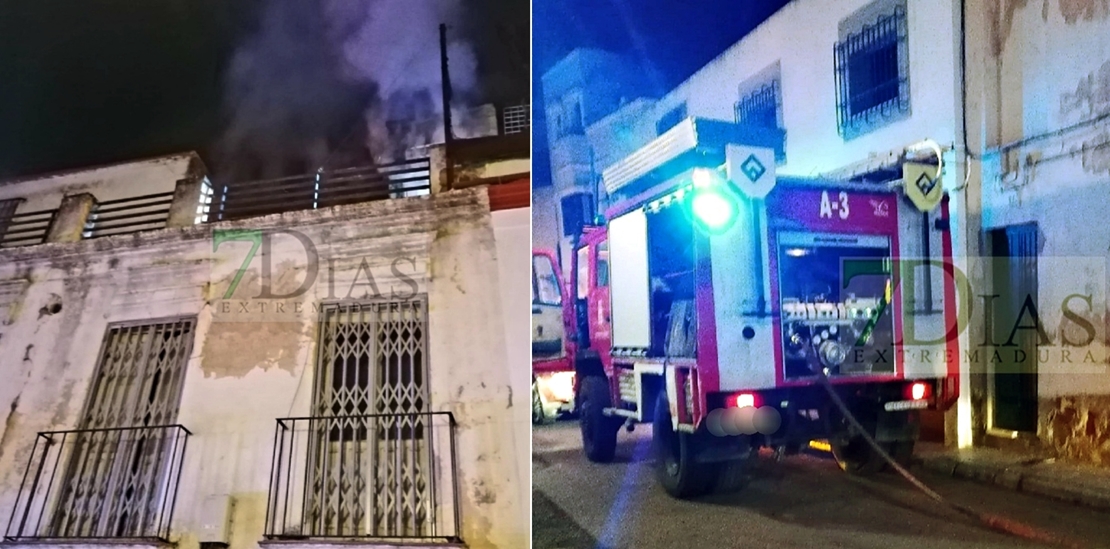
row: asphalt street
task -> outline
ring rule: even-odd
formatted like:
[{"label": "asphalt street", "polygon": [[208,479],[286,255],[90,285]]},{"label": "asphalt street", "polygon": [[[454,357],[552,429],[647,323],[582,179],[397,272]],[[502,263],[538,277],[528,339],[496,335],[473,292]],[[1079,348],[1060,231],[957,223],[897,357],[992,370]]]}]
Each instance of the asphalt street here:
[{"label": "asphalt street", "polygon": [[[714,495],[691,502],[671,499],[656,483],[650,451],[650,425],[638,425],[634,433],[621,432],[616,460],[609,464],[589,463],[583,454],[576,421],[561,421],[553,425],[535,427],[533,431],[533,543],[534,549],[777,548],[960,548],[1047,547],[1001,533],[937,504],[896,475],[884,474],[865,479],[853,478],[839,470],[833,461],[819,452],[789,457],[778,462],[764,454],[749,485],[736,494]],[[914,468],[914,473],[934,490],[955,502],[1015,520],[1095,548],[1110,547],[1110,514]]]}]

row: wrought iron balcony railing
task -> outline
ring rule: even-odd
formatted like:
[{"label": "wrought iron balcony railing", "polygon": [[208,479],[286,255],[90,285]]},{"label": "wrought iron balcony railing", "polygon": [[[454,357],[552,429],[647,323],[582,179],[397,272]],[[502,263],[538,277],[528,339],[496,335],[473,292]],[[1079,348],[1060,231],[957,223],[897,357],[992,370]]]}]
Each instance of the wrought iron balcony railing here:
[{"label": "wrought iron balcony railing", "polygon": [[39,539],[142,539],[168,541],[187,439],[191,433],[182,425],[151,426],[43,432],[37,435],[16,499],[5,536],[8,541]]},{"label": "wrought iron balcony railing", "polygon": [[[428,195],[431,191],[431,167],[429,157],[391,163],[338,169],[267,180],[241,181],[214,187],[206,180],[200,182],[199,202],[193,193],[178,194],[176,190],[122,198],[93,203],[89,212],[75,227],[83,239],[130,234],[183,225],[179,219],[173,221],[173,212],[189,211],[185,225],[251,218],[292,211],[318,209],[365,202]],[[19,200],[0,200],[0,249],[42,244],[54,237],[52,227],[59,218],[72,222],[58,213],[65,205],[52,209],[15,213]],[[526,137],[519,109],[509,119],[515,131]],[[64,227],[57,233],[67,236],[70,227]]]},{"label": "wrought iron balcony railing", "polygon": [[42,244],[45,240],[58,210],[51,209],[20,213],[8,216],[0,228],[0,247],[5,248]]},{"label": "wrought iron balcony railing", "polygon": [[451,412],[360,415],[277,419],[265,532],[266,539],[299,538],[339,538],[459,541],[459,510],[454,433],[456,424]]},{"label": "wrought iron balcony railing", "polygon": [[392,163],[334,170],[268,180],[246,181],[215,187],[208,221],[220,221],[255,217],[290,211],[326,208],[339,205],[430,194],[430,165],[428,157]]},{"label": "wrought iron balcony railing", "polygon": [[82,238],[95,238],[165,228],[175,192],[166,192],[97,202],[88,216]]}]

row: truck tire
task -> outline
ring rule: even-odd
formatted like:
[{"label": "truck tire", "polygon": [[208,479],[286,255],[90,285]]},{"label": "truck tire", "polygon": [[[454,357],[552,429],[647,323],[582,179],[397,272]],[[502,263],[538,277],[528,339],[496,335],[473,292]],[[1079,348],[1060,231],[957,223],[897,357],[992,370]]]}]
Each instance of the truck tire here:
[{"label": "truck tire", "polygon": [[665,390],[659,392],[653,420],[653,448],[655,455],[655,463],[658,480],[668,494],[679,499],[693,498],[707,494],[716,487],[718,464],[706,464],[696,463],[696,440],[694,434],[675,432],[672,426],[669,408]]},{"label": "truck tire", "polygon": [[602,463],[611,462],[615,453],[617,434],[622,422],[618,419],[606,416],[603,410],[611,405],[611,401],[608,384],[604,377],[596,376],[588,376],[581,381],[579,392],[578,408],[580,416],[579,422],[582,434],[583,448],[588,459],[593,462]]},{"label": "truck tire", "polygon": [[[837,442],[830,441],[832,453],[839,467],[850,474],[865,476],[874,474],[890,469],[889,464],[879,453],[875,451],[864,437],[858,433],[845,440]],[[879,441],[878,445],[901,466],[908,466],[913,456],[915,441],[911,440]],[[860,420],[870,436],[875,437],[877,433],[876,421],[875,417],[865,417]]]},{"label": "truck tire", "polygon": [[837,443],[830,442],[831,452],[837,464],[841,469],[850,474],[864,476],[874,474],[882,470],[886,464],[884,459],[876,452],[872,448],[862,436],[856,435],[845,442]]},{"label": "truck tire", "polygon": [[[878,453],[859,435],[849,440],[847,444],[832,444],[831,447],[833,455],[841,469],[851,474],[864,476],[874,474],[889,469],[889,465],[883,457]],[[904,467],[908,466],[912,458],[915,441],[880,442],[879,445],[900,465]]]},{"label": "truck tire", "polygon": [[717,464],[717,470],[714,488],[714,493],[723,494],[733,493],[742,490],[750,482],[751,478],[752,461],[745,459],[743,460],[734,460]]}]

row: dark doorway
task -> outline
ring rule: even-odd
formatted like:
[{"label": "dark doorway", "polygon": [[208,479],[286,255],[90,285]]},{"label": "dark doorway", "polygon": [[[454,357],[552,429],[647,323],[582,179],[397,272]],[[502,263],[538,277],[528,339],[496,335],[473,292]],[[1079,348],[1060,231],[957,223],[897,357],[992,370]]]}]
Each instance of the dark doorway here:
[{"label": "dark doorway", "polygon": [[992,252],[992,276],[994,300],[989,331],[998,346],[982,350],[992,356],[991,426],[998,429],[1023,432],[1035,432],[1037,427],[1038,386],[1037,373],[1037,355],[1038,335],[1041,331],[1039,313],[1036,309],[1037,299],[1037,267],[1038,233],[1036,224],[1031,223],[991,230],[988,235]]}]

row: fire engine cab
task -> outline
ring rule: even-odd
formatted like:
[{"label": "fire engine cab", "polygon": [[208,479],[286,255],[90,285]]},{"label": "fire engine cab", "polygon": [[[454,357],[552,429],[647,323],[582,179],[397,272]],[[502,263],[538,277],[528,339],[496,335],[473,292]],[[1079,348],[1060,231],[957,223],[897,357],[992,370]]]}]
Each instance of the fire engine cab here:
[{"label": "fire engine cab", "polygon": [[689,119],[602,173],[609,204],[603,225],[585,229],[578,242],[568,283],[578,344],[575,349],[576,397],[585,454],[594,462],[612,461],[619,429],[650,421],[659,480],[671,495],[682,498],[740,488],[751,459],[762,447],[786,454],[799,451],[813,440],[827,440],[840,467],[855,474],[878,471],[884,463],[831,403],[830,386],[874,439],[896,460],[909,457],[918,434],[918,414],[923,409],[943,410],[954,404],[958,389],[955,289],[951,271],[947,200],[931,213],[915,209],[899,187],[903,182],[868,183],[774,176],[776,154],[781,154],[782,134],[723,122]]},{"label": "fire engine cab", "polygon": [[561,275],[555,253],[549,250],[534,249],[532,255],[532,420],[535,425],[554,422],[560,415],[572,413],[574,409],[574,388],[577,341],[574,335],[574,305],[568,298],[568,292]]}]

